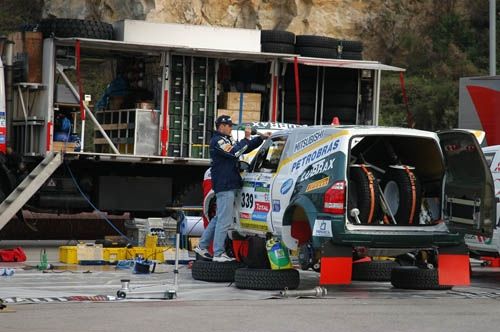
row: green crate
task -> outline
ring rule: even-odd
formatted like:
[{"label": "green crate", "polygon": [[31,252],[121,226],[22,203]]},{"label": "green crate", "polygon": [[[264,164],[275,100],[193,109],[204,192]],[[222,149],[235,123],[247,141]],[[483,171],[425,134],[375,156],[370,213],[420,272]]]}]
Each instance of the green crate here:
[{"label": "green crate", "polygon": [[188,57],[186,57],[185,62],[185,64],[184,64],[182,56],[172,56],[171,64],[171,68],[172,72],[182,72],[184,69],[184,67],[189,67],[190,62],[190,58]]},{"label": "green crate", "polygon": [[189,134],[188,130],[182,130],[173,129],[169,130],[169,142],[172,143],[177,144],[181,143],[181,135],[183,135],[183,142],[187,142],[189,141],[189,137],[188,134]]},{"label": "green crate", "polygon": [[207,117],[213,117],[214,113],[214,106],[213,102],[207,102],[207,106],[205,109],[205,103],[203,102],[193,102],[193,106],[192,113],[193,116],[204,116],[205,113],[207,113]]},{"label": "green crate", "polygon": [[180,130],[183,128],[181,127],[188,128],[189,126],[189,118],[186,114],[183,118],[181,115],[174,114],[171,114],[170,117],[169,121],[169,125],[171,129]]},{"label": "green crate", "polygon": [[193,93],[192,100],[195,102],[204,102],[205,100],[205,96],[207,96],[207,102],[211,102],[213,103],[215,99],[215,91],[213,87],[207,87],[209,88],[201,87],[193,87]]},{"label": "green crate", "polygon": [[[196,73],[206,73],[207,69],[207,63],[206,58],[194,58],[193,65],[193,72]],[[209,74],[213,75],[214,71],[214,60],[209,58],[208,63],[208,68]]]},{"label": "green crate", "polygon": [[[178,101],[172,100],[171,99],[169,109],[169,113],[172,114],[178,115],[182,114],[182,107],[183,103],[182,101]],[[184,114],[187,115],[189,114],[189,103],[184,101]]]},{"label": "green crate", "polygon": [[186,157],[188,156],[189,148],[188,144],[184,144],[182,145],[183,149],[182,150],[182,155],[181,152],[181,144],[169,143],[168,148],[168,153],[167,155],[171,157]]},{"label": "green crate", "polygon": [[[209,145],[207,144],[204,145],[200,144],[192,144],[191,147],[191,157],[194,158],[201,158],[208,159],[210,158],[209,153]],[[204,152],[204,156],[203,154]]]},{"label": "green crate", "polygon": [[206,125],[207,130],[212,130],[215,128],[214,119],[211,115],[206,117],[202,114],[197,116],[192,116],[191,124],[191,128],[195,129],[196,130],[202,130],[204,129],[206,123]]}]

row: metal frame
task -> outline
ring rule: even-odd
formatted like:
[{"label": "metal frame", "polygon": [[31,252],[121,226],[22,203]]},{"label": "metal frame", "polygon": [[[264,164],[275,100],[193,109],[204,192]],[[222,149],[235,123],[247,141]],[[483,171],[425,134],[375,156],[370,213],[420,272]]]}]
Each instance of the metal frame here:
[{"label": "metal frame", "polygon": [[373,96],[372,117],[372,125],[377,126],[378,124],[379,107],[380,97],[380,88],[381,74],[381,70],[374,70],[373,92]]}]

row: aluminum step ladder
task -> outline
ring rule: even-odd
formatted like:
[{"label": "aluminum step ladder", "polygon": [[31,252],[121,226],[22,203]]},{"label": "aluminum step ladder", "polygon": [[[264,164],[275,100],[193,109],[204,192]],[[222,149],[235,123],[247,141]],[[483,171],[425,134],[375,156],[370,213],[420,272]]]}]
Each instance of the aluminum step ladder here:
[{"label": "aluminum step ladder", "polygon": [[40,163],[11,193],[0,205],[0,231],[11,219],[31,198],[58,168],[62,164],[63,160],[62,155],[59,153],[50,152]]}]

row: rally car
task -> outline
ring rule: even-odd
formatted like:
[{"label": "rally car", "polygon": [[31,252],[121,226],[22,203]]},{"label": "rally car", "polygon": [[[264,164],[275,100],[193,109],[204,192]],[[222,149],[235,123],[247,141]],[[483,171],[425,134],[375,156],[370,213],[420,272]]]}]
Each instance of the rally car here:
[{"label": "rally car", "polygon": [[[467,253],[463,251],[465,233],[491,237],[495,222],[493,180],[477,141],[470,132],[457,130],[435,133],[410,129],[396,128],[349,126],[313,126],[278,131],[266,140],[249,163],[242,162],[243,188],[238,192],[234,228],[238,233],[264,236],[269,233],[279,236],[288,248],[301,250],[301,267],[320,266],[321,273],[326,275],[326,283],[346,283],[341,277],[323,272],[334,270],[341,274],[338,263],[340,258],[347,258],[345,268],[349,270],[353,255],[360,253],[370,256],[396,256],[423,248],[450,257],[456,254],[463,258]],[[453,280],[440,278],[440,283],[461,284]],[[468,274],[468,260],[461,259],[459,263],[465,266]]]}]

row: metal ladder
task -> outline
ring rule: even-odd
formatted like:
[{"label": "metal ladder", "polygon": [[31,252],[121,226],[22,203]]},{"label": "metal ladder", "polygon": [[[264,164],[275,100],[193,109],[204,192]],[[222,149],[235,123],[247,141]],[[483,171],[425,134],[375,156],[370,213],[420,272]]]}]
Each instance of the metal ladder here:
[{"label": "metal ladder", "polygon": [[11,193],[0,205],[0,231],[11,219],[28,201],[40,188],[62,163],[63,161],[62,155],[59,153],[50,152],[40,163]]}]

